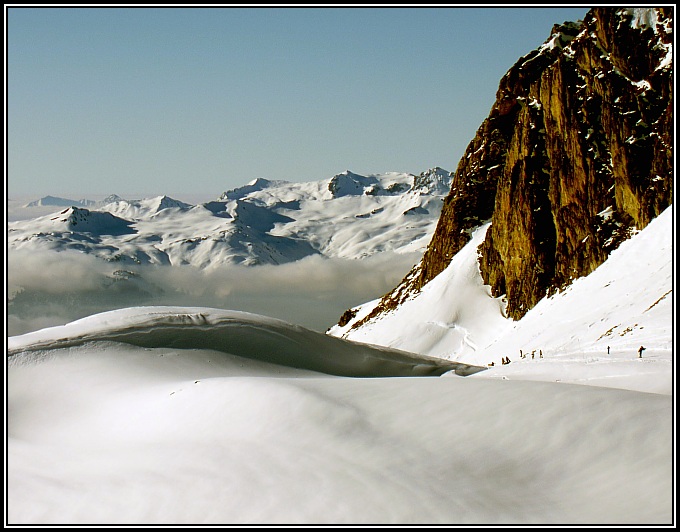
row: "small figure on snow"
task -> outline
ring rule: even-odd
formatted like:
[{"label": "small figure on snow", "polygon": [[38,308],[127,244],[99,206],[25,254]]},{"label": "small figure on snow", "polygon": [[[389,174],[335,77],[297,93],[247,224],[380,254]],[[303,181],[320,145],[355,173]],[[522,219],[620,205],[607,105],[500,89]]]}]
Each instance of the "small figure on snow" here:
[{"label": "small figure on snow", "polygon": [[520,350],[520,358],[525,358],[521,349]]},{"label": "small figure on snow", "polygon": [[607,353],[609,356],[610,352],[610,346],[607,346]]},{"label": "small figure on snow", "polygon": [[642,353],[646,348],[642,346],[641,345],[638,351],[639,355],[639,358],[642,358]]},{"label": "small figure on snow", "polygon": [[539,350],[539,358],[543,359],[541,358],[543,358],[542,350]]}]

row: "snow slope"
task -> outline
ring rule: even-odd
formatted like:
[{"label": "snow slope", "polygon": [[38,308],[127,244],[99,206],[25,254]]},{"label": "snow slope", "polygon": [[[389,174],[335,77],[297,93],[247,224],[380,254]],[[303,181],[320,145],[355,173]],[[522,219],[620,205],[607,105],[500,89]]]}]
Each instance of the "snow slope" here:
[{"label": "snow slope", "polygon": [[[356,341],[372,343],[478,365],[495,364],[482,378],[531,378],[639,389],[668,394],[672,392],[673,292],[673,211],[671,206],[646,228],[625,242],[591,275],[577,280],[564,291],[541,301],[518,322],[503,317],[503,298],[492,298],[479,273],[476,251],[489,225],[479,228],[470,243],[456,255],[448,268],[397,309],[356,329],[350,328],[371,310],[377,301],[368,303],[358,309],[355,319],[343,327],[335,326],[329,333]],[[641,345],[646,348],[642,360],[637,353]],[[500,364],[503,357],[511,359],[511,365]],[[520,350],[529,357],[520,359]]]},{"label": "snow slope", "polygon": [[446,368],[415,355],[399,354],[388,360],[388,352],[306,331],[269,318],[197,308],[136,308],[104,313],[63,326],[10,338],[7,374],[7,523],[11,525],[334,524],[669,524],[672,520],[672,398],[668,395],[567,384],[480,379],[447,373],[442,377],[347,378],[312,372],[341,364],[344,373],[416,375]]}]

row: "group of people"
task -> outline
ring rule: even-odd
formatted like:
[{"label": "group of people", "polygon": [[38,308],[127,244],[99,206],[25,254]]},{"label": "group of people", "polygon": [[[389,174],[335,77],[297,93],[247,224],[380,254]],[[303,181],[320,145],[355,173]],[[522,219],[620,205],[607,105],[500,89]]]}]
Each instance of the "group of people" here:
[{"label": "group of people", "polygon": [[[638,350],[639,359],[640,358],[642,358],[642,352],[647,349],[643,346],[640,346]],[[607,346],[607,353],[609,356],[610,352],[610,346]]]},{"label": "group of people", "polygon": [[[511,363],[511,361],[508,356],[504,356],[501,360],[502,365],[506,365]],[[520,348],[520,358],[523,359],[527,358],[527,354],[523,353],[523,352]],[[536,350],[531,351],[531,358],[533,359],[535,358]],[[539,350],[539,358],[543,359],[543,355],[542,350]],[[496,363],[492,362],[487,365],[490,367],[494,366],[495,364]]]},{"label": "group of people", "polygon": [[[510,359],[506,356],[507,357],[502,357],[501,361],[504,366],[511,363]],[[642,352],[647,349],[643,346],[639,347],[638,352],[639,358],[642,358]],[[528,355],[520,349],[519,352],[521,359],[526,359]],[[535,348],[530,354],[532,359],[534,359],[536,354]],[[542,359],[543,357],[542,349],[539,349],[539,358]],[[610,346],[607,346],[607,354],[610,354]],[[494,366],[496,363],[492,362],[487,365],[490,366]]]},{"label": "group of people", "polygon": [[[523,359],[527,358],[527,354],[525,353],[520,349],[520,358]],[[531,358],[533,359],[535,358],[536,350],[534,349],[531,353]],[[541,358],[542,360],[543,356],[542,349],[540,349],[539,352],[539,358]]]},{"label": "group of people", "polygon": [[[502,357],[501,362],[504,365],[510,364],[511,362],[509,358],[510,357]],[[491,362],[487,364],[489,365],[487,366],[491,367],[495,366],[495,362]]]}]

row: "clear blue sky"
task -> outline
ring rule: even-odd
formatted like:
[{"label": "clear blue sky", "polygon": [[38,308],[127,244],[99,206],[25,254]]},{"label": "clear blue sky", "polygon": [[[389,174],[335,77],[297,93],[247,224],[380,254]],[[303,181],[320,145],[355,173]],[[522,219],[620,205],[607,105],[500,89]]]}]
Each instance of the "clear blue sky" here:
[{"label": "clear blue sky", "polygon": [[258,177],[296,181],[323,180],[347,169],[363,174],[393,171],[417,173],[437,165],[452,171],[493,103],[500,78],[521,57],[546,41],[554,23],[582,19],[588,7],[298,8],[42,8],[6,7],[7,37],[7,185],[9,197],[56,195],[74,199],[116,193],[124,197],[194,194],[215,198],[222,192]]}]

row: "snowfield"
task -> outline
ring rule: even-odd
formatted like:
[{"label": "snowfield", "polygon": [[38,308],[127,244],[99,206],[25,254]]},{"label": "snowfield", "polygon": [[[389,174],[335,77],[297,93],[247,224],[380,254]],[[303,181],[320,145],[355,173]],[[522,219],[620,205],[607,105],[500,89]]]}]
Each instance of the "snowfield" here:
[{"label": "snowfield", "polygon": [[[476,250],[483,240],[488,224],[479,228],[468,245],[455,256],[448,268],[398,308],[357,328],[351,328],[376,305],[376,300],[357,308],[356,318],[343,327],[332,327],[330,334],[356,341],[381,345],[482,366],[493,365],[484,377],[548,380],[617,387],[666,394],[673,392],[673,210],[672,205],[645,228],[620,245],[598,269],[588,276],[577,280],[565,290],[540,302],[519,321],[507,320],[503,313],[503,297],[493,299],[479,272]],[[642,359],[637,353],[640,346],[645,346]],[[506,356],[512,361],[508,366],[501,363]]]},{"label": "snowfield", "polygon": [[[7,372],[7,524],[156,524],[307,524],[668,525],[674,523],[674,427],[672,353],[672,213],[671,209],[620,247],[600,269],[540,305],[518,323],[503,323],[501,304],[486,294],[479,319],[499,314],[497,337],[472,321],[473,311],[435,318],[443,324],[426,330],[456,332],[460,318],[469,334],[451,336],[450,353],[465,345],[459,357],[449,360],[346,341],[263,316],[205,308],[141,307],[97,314],[69,324],[8,338]],[[475,295],[485,289],[462,267],[465,306],[475,304]],[[513,351],[520,345],[528,351],[540,347],[545,358],[517,359]],[[487,360],[508,352],[512,364],[487,367]],[[391,332],[409,335],[395,316]],[[647,348],[640,360],[636,351],[640,342]],[[486,353],[481,339],[493,338]],[[427,346],[444,345],[429,336]]]}]

